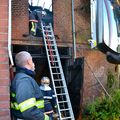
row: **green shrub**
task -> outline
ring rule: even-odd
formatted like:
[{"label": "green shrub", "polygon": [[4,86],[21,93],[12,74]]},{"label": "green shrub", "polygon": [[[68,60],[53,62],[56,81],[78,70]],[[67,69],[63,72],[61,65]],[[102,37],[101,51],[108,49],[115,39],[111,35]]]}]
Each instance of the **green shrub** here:
[{"label": "green shrub", "polygon": [[110,92],[117,88],[120,88],[118,87],[119,85],[118,86],[119,81],[118,83],[119,79],[118,81],[116,74],[112,72],[109,70],[108,69],[107,78],[107,91]]},{"label": "green shrub", "polygon": [[120,89],[117,89],[119,90],[115,90],[114,93],[113,91],[111,95],[112,99],[108,97],[104,97],[103,99],[99,98],[98,98],[93,102],[88,105],[87,106],[84,111],[83,114],[83,120],[120,120]]}]

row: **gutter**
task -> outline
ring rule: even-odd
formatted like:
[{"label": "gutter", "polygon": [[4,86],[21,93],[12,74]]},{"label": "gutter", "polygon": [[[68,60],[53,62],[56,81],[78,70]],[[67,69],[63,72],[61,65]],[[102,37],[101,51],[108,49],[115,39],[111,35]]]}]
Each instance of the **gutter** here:
[{"label": "gutter", "polygon": [[75,23],[74,10],[74,0],[72,0],[72,30],[73,44],[73,52],[74,58],[73,56],[74,60],[75,62],[76,56],[76,44],[75,31]]},{"label": "gutter", "polygon": [[11,0],[9,0],[9,8],[8,15],[9,13],[8,22],[8,53],[11,65],[13,66],[14,65],[13,60],[11,48],[11,26],[12,28],[11,23],[11,18],[12,20],[11,13]]}]

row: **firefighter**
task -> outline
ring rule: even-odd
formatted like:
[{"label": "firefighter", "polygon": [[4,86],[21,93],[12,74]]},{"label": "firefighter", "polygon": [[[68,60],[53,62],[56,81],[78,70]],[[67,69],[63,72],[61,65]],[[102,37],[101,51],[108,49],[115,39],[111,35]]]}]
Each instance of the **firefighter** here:
[{"label": "firefighter", "polygon": [[36,11],[30,11],[29,9],[29,20],[30,30],[30,34],[34,36],[36,36],[36,34],[38,22],[36,15]]},{"label": "firefighter", "polygon": [[45,104],[45,114],[50,115],[48,116],[52,119],[50,120],[54,120],[53,115],[54,112],[57,113],[57,106],[56,101],[56,97],[54,93],[54,92],[49,85],[50,85],[50,79],[47,77],[43,77],[41,80],[41,84],[40,89],[42,92],[44,96]]},{"label": "firefighter", "polygon": [[16,74],[11,84],[11,111],[12,115],[14,115],[16,119],[31,120],[50,120],[48,116],[44,114],[44,101],[42,93],[39,88],[39,86],[34,79],[35,74],[34,69],[35,71],[35,66],[34,64],[31,56],[30,53],[29,53],[25,51],[22,51],[17,54],[16,54],[15,58],[16,68]]},{"label": "firefighter", "polygon": [[42,32],[41,23],[42,17],[46,16],[45,15],[45,13],[40,9],[41,10],[37,9],[39,10],[35,9],[34,11],[29,10],[29,21],[30,33],[31,35],[39,37],[42,37]]}]

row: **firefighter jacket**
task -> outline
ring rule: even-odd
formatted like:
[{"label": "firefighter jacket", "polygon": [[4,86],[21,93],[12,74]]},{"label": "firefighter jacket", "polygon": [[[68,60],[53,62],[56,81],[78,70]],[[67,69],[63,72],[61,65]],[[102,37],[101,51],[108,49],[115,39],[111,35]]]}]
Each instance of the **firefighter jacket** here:
[{"label": "firefighter jacket", "polygon": [[53,90],[47,85],[41,85],[40,88],[44,96],[45,104],[45,113],[48,114],[53,113],[53,109],[56,113],[57,112],[57,108],[56,97]]},{"label": "firefighter jacket", "polygon": [[43,96],[40,90],[38,85],[34,79],[34,72],[25,68],[18,67],[17,70],[17,72],[14,79],[11,84],[11,109],[12,115],[16,116],[14,117],[20,118],[26,120],[49,120],[49,117],[46,115],[44,115],[44,103]]}]

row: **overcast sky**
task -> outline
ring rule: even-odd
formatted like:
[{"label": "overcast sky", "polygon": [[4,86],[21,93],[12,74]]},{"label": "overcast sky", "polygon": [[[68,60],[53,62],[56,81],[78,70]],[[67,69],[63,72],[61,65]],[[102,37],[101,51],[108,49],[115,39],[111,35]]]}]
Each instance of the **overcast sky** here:
[{"label": "overcast sky", "polygon": [[[52,3],[52,0],[29,0],[29,2],[31,4],[31,1],[33,1],[33,6],[37,6],[38,5],[38,6],[42,6],[43,7],[44,4],[44,8],[46,8],[49,9],[50,6],[51,6]],[[50,10],[52,10],[52,7],[50,8]],[[45,3],[45,4],[44,3]]]}]

